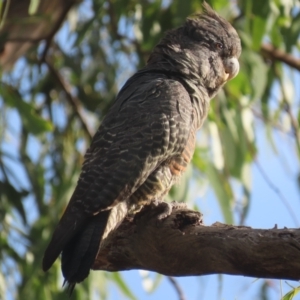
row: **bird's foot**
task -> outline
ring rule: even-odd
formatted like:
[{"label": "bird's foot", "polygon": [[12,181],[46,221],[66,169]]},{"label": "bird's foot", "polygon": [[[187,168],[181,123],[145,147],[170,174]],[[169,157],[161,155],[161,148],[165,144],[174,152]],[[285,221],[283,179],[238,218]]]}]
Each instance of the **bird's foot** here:
[{"label": "bird's foot", "polygon": [[170,203],[157,200],[156,200],[152,202],[154,203],[153,204],[161,209],[161,211],[157,216],[158,220],[162,220],[166,218],[171,214],[173,209],[177,210],[178,209],[182,209],[187,208],[187,203],[177,202],[174,201]]},{"label": "bird's foot", "polygon": [[140,212],[137,213],[131,216],[133,222],[137,222],[140,218],[146,214],[150,215],[156,219],[157,221],[157,226],[160,227],[163,220],[164,220],[169,216],[170,216],[173,210],[187,209],[187,207],[186,203],[178,202],[166,202],[162,201],[159,199],[155,199],[150,202],[146,205],[144,205]]}]

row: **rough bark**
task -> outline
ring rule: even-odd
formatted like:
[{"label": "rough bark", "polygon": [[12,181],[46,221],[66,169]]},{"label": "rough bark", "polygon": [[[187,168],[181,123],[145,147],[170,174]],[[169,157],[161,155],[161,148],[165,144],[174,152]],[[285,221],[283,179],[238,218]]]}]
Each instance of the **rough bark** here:
[{"label": "rough bark", "polygon": [[269,44],[262,44],[261,47],[261,51],[264,57],[272,60],[273,61],[278,61],[282,62],[286,64],[292,68],[296,69],[296,70],[300,71],[300,59],[298,59],[289,53],[287,53],[282,50],[275,48],[273,45]]},{"label": "rough bark", "polygon": [[201,213],[185,209],[178,209],[174,208],[171,215],[162,221],[157,221],[157,216],[160,212],[161,206],[153,208],[147,207],[132,219],[127,218],[104,242],[92,268],[96,270],[114,271],[136,269],[151,270],[162,274],[174,276],[189,276],[224,273],[222,274],[240,275],[263,278],[271,278],[295,280],[300,280],[300,229],[277,229],[275,225],[274,229],[253,229],[249,227],[227,225],[219,223],[208,226],[202,225]]},{"label": "rough bark", "polygon": [[54,35],[60,27],[71,7],[80,1],[76,0],[68,0],[62,1],[58,0],[46,1],[40,1],[38,9],[34,15],[29,15],[29,10],[30,0],[12,0],[4,2],[4,6],[0,20],[4,19],[2,28],[0,28],[0,67],[6,70],[11,68],[17,59],[25,53],[31,47],[38,44],[42,40],[46,40],[46,48],[48,48]]}]

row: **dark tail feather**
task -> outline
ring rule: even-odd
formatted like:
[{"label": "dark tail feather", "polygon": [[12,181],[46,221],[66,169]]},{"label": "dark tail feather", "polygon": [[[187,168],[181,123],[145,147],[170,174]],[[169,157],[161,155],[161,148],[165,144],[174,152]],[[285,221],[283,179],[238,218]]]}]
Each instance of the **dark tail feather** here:
[{"label": "dark tail feather", "polygon": [[65,278],[64,284],[67,283],[68,285],[69,294],[71,295],[76,283],[83,281],[89,274],[91,268],[94,262],[96,256],[99,249],[100,242],[105,229],[110,214],[110,210],[101,212],[95,216],[91,217],[84,227],[84,229],[76,234],[63,250],[62,255],[62,271]]},{"label": "dark tail feather", "polygon": [[42,267],[45,272],[50,268],[65,247],[75,235],[76,236],[80,229],[80,228],[84,227],[83,225],[88,217],[88,215],[83,212],[77,215],[76,219],[76,223],[74,225],[74,218],[68,217],[67,210],[60,221],[60,222],[54,232],[51,240],[49,244],[46,249],[44,254]]}]

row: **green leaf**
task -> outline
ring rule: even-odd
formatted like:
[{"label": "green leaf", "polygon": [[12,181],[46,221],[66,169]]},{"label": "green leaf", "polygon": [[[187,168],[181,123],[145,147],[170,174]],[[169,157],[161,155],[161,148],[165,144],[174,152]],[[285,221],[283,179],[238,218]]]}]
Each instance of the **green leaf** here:
[{"label": "green leaf", "polygon": [[268,80],[268,68],[267,66],[260,55],[252,51],[248,50],[244,50],[242,56],[243,63],[246,65],[246,69],[248,74],[250,74],[250,80],[252,87],[252,98],[254,101],[258,100],[263,96]]},{"label": "green leaf", "polygon": [[28,195],[29,192],[24,190],[25,191],[17,191],[14,186],[13,186],[8,182],[1,182],[0,180],[0,189],[3,197],[6,197],[7,201],[12,204],[13,207],[17,210],[21,217],[25,225],[26,223],[27,225],[27,220],[26,215],[22,201],[24,197]]},{"label": "green leaf", "polygon": [[28,11],[29,15],[33,15],[37,12],[40,2],[40,0],[31,0],[30,2]]},{"label": "green leaf", "polygon": [[152,290],[150,290],[150,293],[154,292],[161,282],[163,278],[163,275],[157,273],[156,275],[155,273],[155,277],[153,281]]},{"label": "green leaf", "polygon": [[137,299],[132,293],[131,291],[126,284],[121,275],[119,272],[113,272],[110,277],[117,285],[123,293],[126,296],[130,299],[135,300]]},{"label": "green leaf", "polygon": [[0,84],[0,92],[6,104],[12,108],[16,108],[18,111],[23,122],[23,124],[27,131],[35,135],[37,135],[49,131],[53,131],[53,126],[51,122],[42,118],[42,117],[38,116],[33,107],[31,103],[24,102],[17,90],[10,86],[5,84]]},{"label": "green leaf", "polygon": [[96,18],[97,17],[93,17],[92,19],[82,25],[77,33],[77,37],[75,42],[74,45],[76,47],[77,47],[81,44],[83,40],[86,36],[89,31],[90,31],[93,24]]},{"label": "green leaf", "polygon": [[292,47],[296,45],[298,40],[300,29],[300,11],[295,17],[291,16],[285,17],[287,20],[284,25],[286,25],[281,27],[282,35],[286,45],[286,49],[287,53],[292,51]]},{"label": "green leaf", "polygon": [[230,186],[227,178],[220,172],[215,168],[215,166],[210,163],[209,163],[206,170],[206,173],[209,179],[209,181],[216,195],[220,205],[225,221],[228,224],[232,224],[234,223],[233,218],[231,207],[233,196],[232,190]]},{"label": "green leaf", "polygon": [[267,22],[267,20],[257,16],[255,16],[253,17],[252,28],[252,44],[253,50],[258,51],[260,48],[261,43],[263,38],[265,34],[265,30]]},{"label": "green leaf", "polygon": [[252,180],[251,175],[251,165],[247,163],[243,164],[242,173],[241,179],[243,187],[243,195],[241,201],[243,206],[242,209],[242,224],[245,219],[247,215],[248,214],[250,201],[251,193]]},{"label": "green leaf", "polygon": [[247,106],[247,99],[240,99],[240,103],[243,103],[245,106],[239,109],[239,112],[237,113],[236,109],[227,107],[229,105],[223,105],[221,110],[223,114],[224,120],[223,119],[224,124],[220,125],[220,135],[221,139],[222,151],[224,156],[225,168],[231,176],[241,180],[242,169],[245,162],[248,161],[252,161],[255,152],[255,148],[253,145],[254,141],[254,137],[252,125],[252,114],[251,110]]},{"label": "green leaf", "polygon": [[[142,280],[142,284],[145,291],[149,293],[153,293],[160,283],[163,277],[161,274],[151,274],[149,271],[141,270],[139,271]],[[154,279],[153,276],[150,275],[154,275]]]},{"label": "green leaf", "polygon": [[292,290],[285,295],[283,296],[281,300],[292,300],[300,291],[300,286],[298,287],[297,287]]},{"label": "green leaf", "polygon": [[234,99],[239,99],[242,95],[246,95],[251,93],[251,83],[249,80],[249,74],[246,73],[244,69],[242,69],[239,73],[237,77],[230,81],[226,84],[225,89],[229,91],[230,96],[236,98]]}]

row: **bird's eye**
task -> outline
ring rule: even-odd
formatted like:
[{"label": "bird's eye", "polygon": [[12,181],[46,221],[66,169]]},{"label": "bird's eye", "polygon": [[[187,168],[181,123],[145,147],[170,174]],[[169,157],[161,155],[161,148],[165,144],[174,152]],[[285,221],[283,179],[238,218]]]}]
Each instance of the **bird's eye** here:
[{"label": "bird's eye", "polygon": [[215,45],[216,48],[220,50],[224,48],[224,45],[222,43],[218,43],[218,41]]}]

